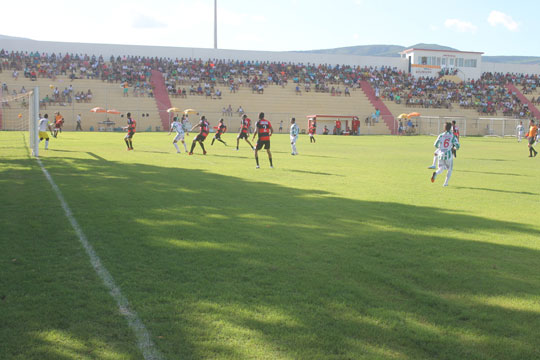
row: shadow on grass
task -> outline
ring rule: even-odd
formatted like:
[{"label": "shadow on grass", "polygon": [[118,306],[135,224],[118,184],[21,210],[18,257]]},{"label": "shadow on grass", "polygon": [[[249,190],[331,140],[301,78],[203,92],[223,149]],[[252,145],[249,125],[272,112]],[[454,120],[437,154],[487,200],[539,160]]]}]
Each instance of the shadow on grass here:
[{"label": "shadow on grass", "polygon": [[[353,359],[365,358],[428,358],[521,359],[538,357],[537,330],[540,326],[538,306],[519,305],[538,298],[540,291],[540,252],[523,247],[494,244],[484,240],[505,236],[513,238],[539,238],[540,230],[522,224],[493,220],[437,208],[339,198],[320,191],[302,190],[202,171],[91,160],[49,158],[45,163],[100,257],[153,335],[161,351],[170,359],[239,358]],[[74,173],[73,164],[88,171]]]},{"label": "shadow on grass", "polygon": [[478,187],[470,187],[456,186],[457,189],[461,189],[478,190],[493,192],[504,193],[512,194],[525,195],[539,196],[540,194],[540,193],[536,193],[523,191],[512,191],[499,189],[495,189]]}]

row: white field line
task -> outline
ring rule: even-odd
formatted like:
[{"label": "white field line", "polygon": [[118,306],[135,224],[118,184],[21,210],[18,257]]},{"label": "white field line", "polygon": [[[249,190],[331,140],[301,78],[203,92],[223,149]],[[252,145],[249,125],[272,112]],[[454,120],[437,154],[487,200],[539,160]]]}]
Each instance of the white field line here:
[{"label": "white field line", "polygon": [[71,211],[60,190],[53,180],[51,176],[44,166],[39,158],[36,158],[38,163],[57,196],[65,212],[65,214],[78,236],[80,242],[84,248],[96,273],[101,279],[109,291],[110,294],[117,303],[119,311],[126,319],[130,328],[134,333],[137,340],[137,344],[143,355],[145,360],[159,360],[164,359],[157,349],[152,341],[148,331],[135,311],[130,308],[128,300],[124,296],[111,275],[105,267],[89,242],[86,237]]}]

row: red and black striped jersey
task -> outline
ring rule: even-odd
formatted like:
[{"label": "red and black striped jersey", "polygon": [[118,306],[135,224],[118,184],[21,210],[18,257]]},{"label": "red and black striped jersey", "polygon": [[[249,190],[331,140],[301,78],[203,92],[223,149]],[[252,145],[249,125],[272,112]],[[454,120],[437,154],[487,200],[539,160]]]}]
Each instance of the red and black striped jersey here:
[{"label": "red and black striped jersey", "polygon": [[218,127],[217,132],[218,135],[220,135],[226,132],[226,126],[224,124],[220,124]]},{"label": "red and black striped jersey", "polygon": [[128,124],[128,131],[133,132],[135,132],[136,128],[136,121],[131,118],[128,118],[127,122]]},{"label": "red and black striped jersey", "polygon": [[270,140],[271,132],[271,124],[268,120],[264,119],[260,119],[256,124],[259,140],[263,141],[267,141]]},{"label": "red and black striped jersey", "polygon": [[200,124],[200,135],[202,135],[205,137],[207,136],[209,132],[209,128],[210,126],[207,120],[201,120],[199,126]]},{"label": "red and black striped jersey", "polygon": [[247,118],[242,120],[241,131],[244,133],[248,133],[251,121],[251,119]]}]

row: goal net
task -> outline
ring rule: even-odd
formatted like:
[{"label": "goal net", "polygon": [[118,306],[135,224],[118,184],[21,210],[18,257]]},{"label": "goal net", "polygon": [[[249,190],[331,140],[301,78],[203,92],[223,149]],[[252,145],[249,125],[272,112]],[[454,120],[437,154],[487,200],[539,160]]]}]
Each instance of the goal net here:
[{"label": "goal net", "polygon": [[29,140],[28,144],[33,156],[38,156],[38,145],[39,141],[38,137],[39,107],[39,90],[37,87],[29,91],[21,93],[14,92],[10,93],[8,87],[4,85],[0,88],[0,130],[5,131],[17,131],[28,132]]}]

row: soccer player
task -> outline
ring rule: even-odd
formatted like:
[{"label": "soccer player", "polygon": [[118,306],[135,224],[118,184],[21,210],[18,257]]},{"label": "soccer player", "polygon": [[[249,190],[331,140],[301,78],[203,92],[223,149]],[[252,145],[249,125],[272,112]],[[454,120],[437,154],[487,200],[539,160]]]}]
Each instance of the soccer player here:
[{"label": "soccer player", "polygon": [[[459,128],[457,125],[455,120],[453,120],[452,123],[452,130],[453,134],[456,136],[458,143],[459,141],[459,136],[460,136],[459,132]],[[452,148],[452,153],[454,157],[457,157],[457,153],[455,148]]]},{"label": "soccer player", "polygon": [[201,147],[203,151],[203,155],[207,154],[206,150],[205,150],[203,142],[204,142],[209,132],[209,128],[210,126],[208,121],[207,121],[205,116],[201,116],[199,123],[192,128],[191,131],[198,127],[200,128],[200,131],[196,138],[193,140],[191,148],[189,155],[192,155],[197,142],[198,142]]},{"label": "soccer player", "polygon": [[61,115],[60,112],[57,112],[55,118],[53,134],[54,137],[57,138],[58,132],[62,132],[62,130],[61,129],[64,123],[64,119]]},{"label": "soccer player", "polygon": [[295,120],[294,116],[291,120],[290,135],[290,136],[292,151],[291,155],[297,155],[296,143],[298,136],[299,132],[299,128],[295,121]]},{"label": "soccer player", "polygon": [[273,129],[271,124],[268,120],[264,119],[264,114],[262,111],[259,115],[259,119],[256,124],[256,130],[253,135],[252,142],[258,134],[258,139],[255,151],[256,168],[258,169],[259,167],[258,151],[264,147],[267,152],[271,168],[273,168],[272,157],[270,150],[270,138],[273,133]]},{"label": "soccer player", "polygon": [[524,130],[523,122],[521,120],[520,122],[516,128],[516,135],[519,143],[520,142],[521,142],[523,136]]},{"label": "soccer player", "polygon": [[223,122],[224,122],[224,119],[222,117],[219,122],[217,130],[215,135],[211,143],[212,146],[215,140],[217,140],[221,142],[226,146],[227,146],[226,142],[225,142],[221,139],[221,135],[226,132],[226,127]]},{"label": "soccer player", "polygon": [[136,131],[136,121],[131,117],[131,113],[127,112],[127,126],[122,129],[129,131],[128,132],[128,133],[124,138],[127,148],[128,151],[133,150],[132,139]]},{"label": "soccer player", "polygon": [[178,117],[174,117],[173,121],[170,126],[170,130],[168,134],[169,136],[173,130],[178,134],[174,137],[173,144],[177,151],[177,153],[181,153],[181,152],[177,144],[178,141],[180,140],[184,146],[185,152],[188,152],[186,144],[184,140],[185,134],[184,129],[182,123],[178,121]]},{"label": "soccer player", "polygon": [[526,135],[527,139],[528,137],[528,141],[529,153],[530,153],[529,157],[536,157],[538,153],[533,147],[535,143],[538,132],[538,128],[535,124],[534,120],[530,119],[530,127],[528,132]]},{"label": "soccer player", "polygon": [[439,161],[438,170],[432,174],[431,181],[432,183],[435,182],[436,177],[440,174],[445,170],[447,170],[446,178],[443,186],[447,186],[452,173],[453,166],[453,162],[452,149],[454,148],[457,150],[460,146],[459,142],[457,138],[452,132],[452,123],[448,122],[445,125],[445,132],[440,134],[437,139],[434,145],[439,151],[438,158]]},{"label": "soccer player", "polygon": [[45,139],[45,147],[46,151],[48,149],[49,139],[48,130],[52,132],[51,126],[50,126],[48,118],[48,114],[45,114],[43,118],[40,119],[39,124],[39,138],[40,142]]},{"label": "soccer player", "polygon": [[314,136],[316,133],[316,121],[314,120],[310,122],[309,131],[310,143],[315,143],[316,141],[314,137]]},{"label": "soccer player", "polygon": [[253,145],[250,142],[248,138],[249,136],[249,129],[251,122],[251,120],[246,116],[248,115],[244,114],[242,116],[241,124],[241,128],[239,133],[237,137],[237,144],[236,149],[238,152],[239,148],[239,143],[240,139],[244,139],[250,146],[251,149],[255,149]]}]

